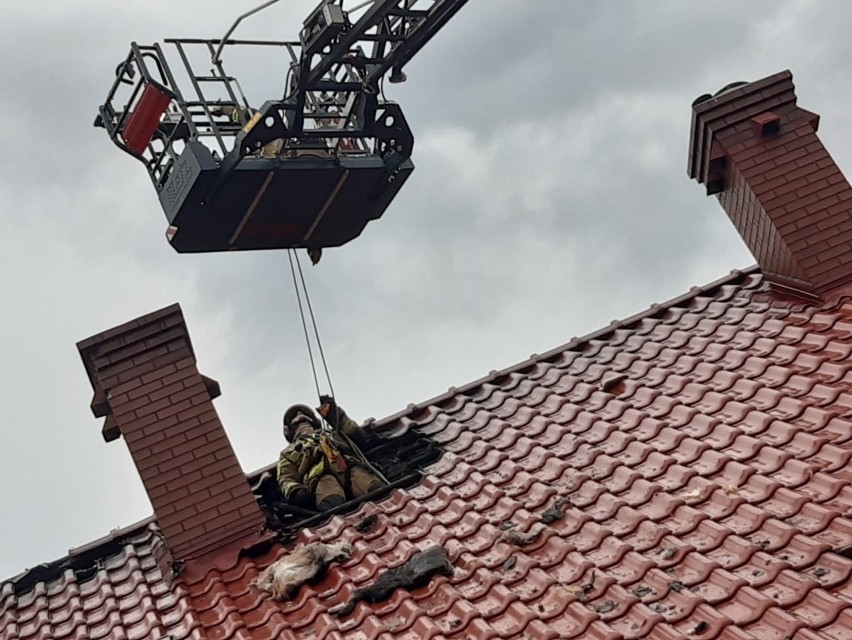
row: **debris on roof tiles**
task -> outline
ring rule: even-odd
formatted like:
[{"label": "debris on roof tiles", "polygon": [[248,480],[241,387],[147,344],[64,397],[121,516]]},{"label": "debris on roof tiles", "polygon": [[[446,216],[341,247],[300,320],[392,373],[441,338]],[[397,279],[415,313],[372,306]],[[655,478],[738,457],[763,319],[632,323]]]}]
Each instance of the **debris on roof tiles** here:
[{"label": "debris on roof tiles", "polygon": [[322,577],[330,563],[346,561],[351,557],[352,549],[347,543],[325,544],[318,541],[305,545],[301,545],[263,570],[250,585],[254,589],[268,593],[276,600],[289,600],[294,598],[303,583]]},{"label": "debris on roof tiles", "polygon": [[561,510],[563,506],[568,503],[568,500],[564,498],[560,498],[554,501],[553,505],[543,512],[540,519],[543,524],[550,524],[564,517],[565,513]]},{"label": "debris on roof tiles", "polygon": [[506,543],[522,547],[532,544],[539,538],[545,527],[541,527],[524,533],[523,533],[515,529],[511,529],[504,531],[499,538]]},{"label": "debris on roof tiles", "polygon": [[403,564],[381,574],[375,582],[366,587],[356,590],[345,605],[330,612],[339,617],[346,616],[353,611],[358,602],[379,603],[389,598],[394,591],[399,588],[411,590],[426,585],[434,575],[452,576],[453,567],[445,549],[439,546],[434,546],[416,554]]},{"label": "debris on roof tiles", "polygon": [[592,568],[589,581],[578,586],[577,588],[576,597],[579,599],[583,599],[590,595],[594,591],[595,587],[596,577],[596,571]]},{"label": "debris on roof tiles", "polygon": [[354,526],[355,530],[361,533],[368,533],[374,529],[378,521],[378,515],[375,513],[363,517],[360,522]]}]

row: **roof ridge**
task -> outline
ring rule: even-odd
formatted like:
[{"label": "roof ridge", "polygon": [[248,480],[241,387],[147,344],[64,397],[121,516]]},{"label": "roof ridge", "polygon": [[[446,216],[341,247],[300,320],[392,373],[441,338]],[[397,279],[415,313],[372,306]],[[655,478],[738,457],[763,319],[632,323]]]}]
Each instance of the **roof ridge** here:
[{"label": "roof ridge", "polygon": [[505,375],[515,373],[567,351],[574,350],[579,346],[597,338],[610,334],[615,330],[634,323],[680,305],[700,295],[714,290],[727,284],[734,284],[746,277],[761,272],[757,264],[743,269],[733,269],[727,275],[702,286],[693,286],[688,291],[662,303],[654,303],[645,310],[621,320],[614,320],[604,327],[579,337],[573,337],[566,343],[541,354],[532,354],[527,359],[503,369],[491,370],[487,375],[458,387],[451,387],[446,391],[423,402],[410,404],[403,410],[381,419],[369,418],[364,422],[374,428],[386,426],[407,416],[416,410],[421,410],[449,399],[457,394],[465,392]]}]

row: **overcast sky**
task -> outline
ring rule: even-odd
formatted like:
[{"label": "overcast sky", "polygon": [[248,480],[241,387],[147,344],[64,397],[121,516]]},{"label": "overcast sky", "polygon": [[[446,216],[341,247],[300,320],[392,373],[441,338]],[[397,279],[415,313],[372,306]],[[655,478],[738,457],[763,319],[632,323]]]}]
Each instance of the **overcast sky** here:
[{"label": "overcast sky", "polygon": [[[414,131],[416,171],[384,217],[349,246],[331,251],[307,274],[338,398],[355,419],[380,418],[562,343],[754,262],[718,204],[685,176],[691,101],[735,80],[754,80],[787,68],[794,73],[800,105],[822,115],[820,136],[842,167],[852,167],[851,2],[816,0],[472,0],[407,68],[409,82],[388,87],[389,97],[400,102]],[[287,404],[315,398],[285,251],[178,256],[164,240],[165,219],[143,166],[120,152],[92,122],[132,39],[145,44],[171,37],[220,37],[236,15],[256,5],[255,0],[33,1],[0,6],[0,238],[3,356],[0,360],[0,579],[150,515],[151,508],[123,441],[106,444],[88,407],[92,392],[74,344],[78,340],[174,302],[183,305],[202,373],[219,380],[224,394],[215,403],[246,472],[272,463],[283,445],[280,417]],[[316,0],[285,0],[241,27],[239,37],[292,39]],[[284,70],[258,64],[266,73],[245,78],[257,103],[280,94]]]}]

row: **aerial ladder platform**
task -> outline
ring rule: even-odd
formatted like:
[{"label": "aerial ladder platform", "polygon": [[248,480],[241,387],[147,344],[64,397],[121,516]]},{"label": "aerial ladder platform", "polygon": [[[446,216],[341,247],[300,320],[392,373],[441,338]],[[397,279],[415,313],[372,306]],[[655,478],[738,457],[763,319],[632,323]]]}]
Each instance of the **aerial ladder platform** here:
[{"label": "aerial ladder platform", "polygon": [[[382,216],[412,172],[413,134],[399,105],[384,98],[384,78],[392,83],[405,81],[404,66],[458,11],[468,0],[375,0],[357,3],[349,0],[322,0],[305,20],[297,41],[173,39],[149,45],[131,44],[129,54],[116,68],[116,77],[95,121],[119,148],[144,163],[168,222],[166,235],[173,248],[180,253],[292,248],[318,249],[340,246],[359,236],[369,222]],[[223,59],[238,54],[269,62],[273,57],[281,74],[266,84],[277,87],[282,96],[251,105],[238,78],[226,71]]]}]

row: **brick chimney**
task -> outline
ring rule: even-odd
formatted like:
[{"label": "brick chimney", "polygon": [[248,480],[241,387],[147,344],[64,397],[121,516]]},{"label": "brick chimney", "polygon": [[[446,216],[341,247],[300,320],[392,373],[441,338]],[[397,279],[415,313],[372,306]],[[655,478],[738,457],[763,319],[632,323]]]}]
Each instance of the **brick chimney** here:
[{"label": "brick chimney", "polygon": [[96,417],[105,417],[103,436],[107,442],[123,436],[139,472],[174,561],[193,560],[227,545],[255,542],[264,520],[212,402],[219,394],[218,383],[199,374],[189,335],[179,305],[172,305],[82,341],[77,344],[94,391],[91,407]]},{"label": "brick chimney", "polygon": [[797,106],[791,72],[785,71],[755,82],[730,85],[714,96],[701,96],[693,105],[688,172],[690,177],[705,185],[708,195],[715,194],[754,256],[773,290],[809,300],[821,300],[826,293],[852,281],[852,189],[816,135],[820,117]]}]

